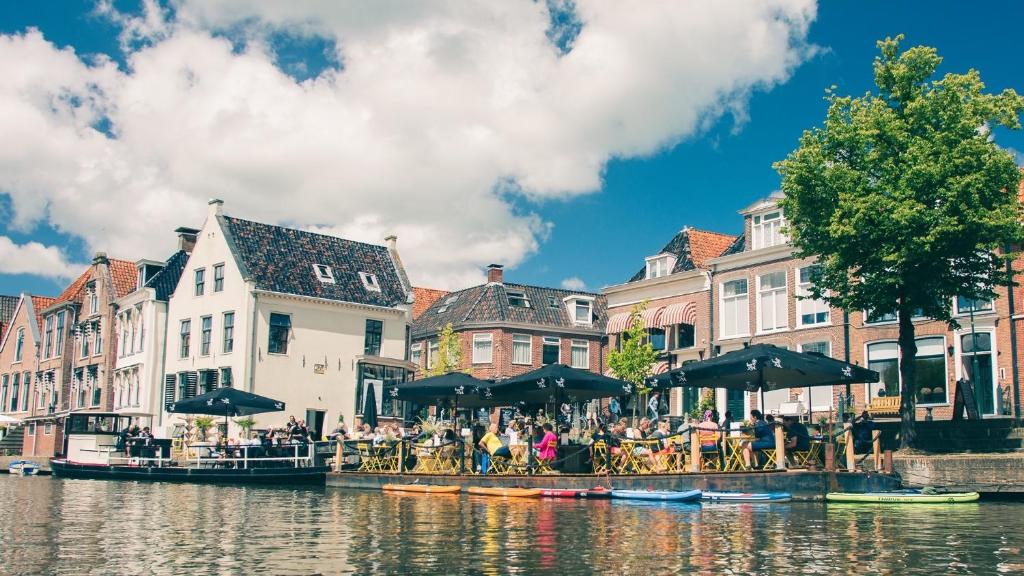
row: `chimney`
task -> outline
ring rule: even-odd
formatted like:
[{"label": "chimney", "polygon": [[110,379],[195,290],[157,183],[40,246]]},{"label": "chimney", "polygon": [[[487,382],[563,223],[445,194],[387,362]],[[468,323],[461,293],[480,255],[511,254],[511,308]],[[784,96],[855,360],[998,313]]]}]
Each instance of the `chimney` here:
[{"label": "chimney", "polygon": [[209,207],[209,216],[220,216],[223,212],[223,200],[214,198],[215,199],[210,199],[208,203]]},{"label": "chimney", "polygon": [[503,265],[497,264],[491,264],[487,266],[487,280],[488,284],[503,284]]},{"label": "chimney", "polygon": [[199,230],[187,227],[178,227],[175,231],[178,235],[178,250],[191,254],[196,243]]},{"label": "chimney", "polygon": [[96,252],[92,261],[93,264],[107,264],[109,263],[107,255],[105,252]]},{"label": "chimney", "polygon": [[393,252],[397,252],[397,236],[393,234],[385,237],[384,239],[387,245],[388,250]]}]

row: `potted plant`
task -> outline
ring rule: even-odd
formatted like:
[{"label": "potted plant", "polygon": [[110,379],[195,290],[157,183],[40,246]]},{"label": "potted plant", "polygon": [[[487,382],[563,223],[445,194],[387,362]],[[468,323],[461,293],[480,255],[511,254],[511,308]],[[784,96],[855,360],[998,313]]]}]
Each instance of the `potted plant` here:
[{"label": "potted plant", "polygon": [[245,437],[248,437],[251,430],[254,426],[256,422],[251,416],[244,416],[246,417],[238,418],[234,419],[235,424],[239,426],[243,431]]},{"label": "potted plant", "polygon": [[207,431],[214,426],[214,418],[211,416],[197,416],[194,421],[194,425],[198,432],[201,441],[206,441],[207,437]]}]

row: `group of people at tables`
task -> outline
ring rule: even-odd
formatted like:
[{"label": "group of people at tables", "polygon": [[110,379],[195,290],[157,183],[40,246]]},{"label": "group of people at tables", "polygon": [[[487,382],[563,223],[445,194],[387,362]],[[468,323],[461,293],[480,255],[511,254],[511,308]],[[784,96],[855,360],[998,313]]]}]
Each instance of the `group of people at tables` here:
[{"label": "group of people at tables", "polygon": [[304,420],[296,420],[295,416],[290,416],[286,424],[280,427],[269,427],[262,431],[253,431],[248,434],[244,431],[240,431],[237,436],[222,435],[217,428],[207,436],[207,441],[203,443],[193,443],[192,447],[205,448],[209,450],[208,457],[223,460],[230,458],[240,458],[257,459],[276,456],[290,456],[294,450],[292,446],[303,446],[313,441],[311,433]]}]

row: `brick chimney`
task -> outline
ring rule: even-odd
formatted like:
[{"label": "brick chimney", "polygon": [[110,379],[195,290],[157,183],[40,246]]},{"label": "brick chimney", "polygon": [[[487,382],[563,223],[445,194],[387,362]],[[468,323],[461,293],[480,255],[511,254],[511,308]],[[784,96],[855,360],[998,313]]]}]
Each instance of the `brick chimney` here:
[{"label": "brick chimney", "polygon": [[491,264],[487,266],[487,282],[490,284],[503,284],[503,265],[497,264]]},{"label": "brick chimney", "polygon": [[224,202],[223,200],[214,198],[208,201],[209,211],[210,216],[215,216],[223,214],[223,206]]},{"label": "brick chimney", "polygon": [[96,252],[92,261],[93,264],[108,264],[109,262],[106,252]]},{"label": "brick chimney", "polygon": [[196,243],[199,230],[187,227],[178,227],[175,231],[178,235],[178,250],[191,254]]}]

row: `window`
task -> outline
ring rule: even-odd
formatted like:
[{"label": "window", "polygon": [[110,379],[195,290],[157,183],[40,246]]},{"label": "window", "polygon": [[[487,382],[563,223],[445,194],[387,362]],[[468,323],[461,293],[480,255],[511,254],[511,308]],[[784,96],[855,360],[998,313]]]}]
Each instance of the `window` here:
[{"label": "window", "polygon": [[214,276],[214,283],[213,292],[219,292],[223,291],[224,279],[224,264],[218,264],[213,266]]},{"label": "window", "polygon": [[128,348],[129,332],[128,325],[130,321],[128,312],[123,314],[120,314],[118,319],[119,323],[121,336],[118,348],[118,356],[122,357],[128,354]]},{"label": "window", "polygon": [[560,363],[560,339],[556,337],[550,337],[547,336],[543,337],[542,358],[542,364],[545,365]]},{"label": "window", "polygon": [[48,422],[44,422],[44,435],[52,435],[52,426],[53,426],[51,422],[47,421]]},{"label": "window", "polygon": [[831,346],[829,341],[819,341],[817,342],[813,342],[805,343],[800,346],[800,350],[803,352],[813,353],[817,353],[830,358],[831,352]]},{"label": "window", "polygon": [[652,347],[656,351],[663,351],[667,349],[667,343],[666,332],[664,328],[649,328],[647,331],[648,340]]},{"label": "window", "polygon": [[210,352],[212,336],[212,316],[203,316],[201,319],[201,345],[200,356],[208,356]]},{"label": "window", "polygon": [[781,271],[759,276],[758,306],[759,310],[759,330],[764,332],[785,329],[788,325],[788,306],[786,288],[786,273]]},{"label": "window", "polygon": [[205,268],[201,268],[194,271],[194,296],[202,296],[205,291]]},{"label": "window", "polygon": [[431,341],[428,345],[428,355],[427,362],[428,368],[433,368],[435,365],[438,357],[439,351],[439,346],[437,341]]},{"label": "window", "polygon": [[223,315],[223,328],[222,353],[231,353],[233,349],[234,312],[225,312]]},{"label": "window", "polygon": [[576,323],[591,324],[592,320],[592,303],[587,300],[576,300],[574,303],[574,320]]},{"label": "window", "polygon": [[868,369],[879,372],[880,380],[877,385],[871,385],[873,390],[877,391],[872,396],[876,396],[878,389],[884,389],[887,396],[896,396],[900,394],[899,385],[898,354],[898,347],[896,342],[883,342],[868,345],[867,353],[868,359]]},{"label": "window", "polygon": [[190,351],[190,337],[191,323],[190,319],[181,320],[180,327],[180,335],[179,358],[185,358],[189,357]]},{"label": "window", "polygon": [[177,399],[180,400],[184,399],[188,397],[188,374],[183,372],[178,374],[178,394]]},{"label": "window", "polygon": [[528,365],[532,364],[532,338],[528,335],[516,334],[512,336],[512,363],[520,365]]},{"label": "window", "polygon": [[798,326],[810,326],[826,324],[830,321],[830,310],[828,304],[822,299],[811,299],[811,288],[820,273],[820,266],[814,265],[801,268],[796,271],[797,285],[796,291],[797,301],[797,316]]},{"label": "window", "polygon": [[19,404],[20,373],[14,373],[12,377],[10,404],[9,410],[12,412],[17,411]]},{"label": "window", "polygon": [[313,267],[317,278],[320,282],[334,284],[335,280],[331,267],[323,264],[314,264]]},{"label": "window", "polygon": [[369,291],[381,292],[381,288],[376,275],[364,272],[359,272],[359,275],[365,289]]},{"label": "window", "polygon": [[365,323],[364,354],[370,356],[380,356],[382,338],[383,322],[379,320],[367,319]]},{"label": "window", "polygon": [[881,313],[870,310],[865,313],[865,323],[871,324],[872,323],[895,322],[897,319],[897,314],[895,310],[888,312]]},{"label": "window", "polygon": [[43,358],[50,358],[52,353],[52,334],[54,323],[54,319],[53,315],[46,316],[45,324],[44,349]]},{"label": "window", "polygon": [[649,279],[666,276],[670,274],[675,264],[676,260],[674,256],[666,254],[649,257],[645,259],[646,265],[646,278]]},{"label": "window", "polygon": [[412,344],[411,348],[410,361],[417,366],[421,366],[422,356],[422,343]]},{"label": "window", "polygon": [[14,362],[21,362],[23,354],[25,332],[24,334],[24,328],[20,328],[17,333],[16,339],[15,350],[15,355]]},{"label": "window", "polygon": [[993,311],[993,303],[991,299],[976,299],[964,297],[957,297],[956,302],[957,314],[962,314]]},{"label": "window", "polygon": [[754,215],[752,219],[752,249],[761,249],[783,244],[786,240],[781,231],[784,221],[781,211],[775,211],[760,215]]},{"label": "window", "polygon": [[95,284],[91,283],[87,289],[87,293],[89,301],[89,313],[94,314],[98,312],[99,305],[98,302],[98,293]]},{"label": "window", "polygon": [[493,358],[493,347],[492,334],[488,333],[479,333],[473,335],[473,355],[472,362],[475,364],[488,364],[492,362]]},{"label": "window", "polygon": [[677,336],[676,345],[677,349],[686,349],[695,347],[695,326],[691,324],[686,324],[684,323],[677,326]]},{"label": "window", "polygon": [[268,353],[275,354],[287,354],[288,344],[291,326],[291,320],[290,316],[285,314],[271,313],[269,321],[269,332]]},{"label": "window", "polygon": [[585,369],[589,369],[590,365],[589,348],[589,342],[586,340],[577,340],[575,339],[571,341],[571,366],[574,368]]},{"label": "window", "polygon": [[551,308],[557,308],[558,306],[557,300],[556,298],[552,296],[548,296],[548,301],[550,309]]},{"label": "window", "polygon": [[80,330],[79,332],[81,340],[81,357],[85,358],[89,356],[90,346],[90,339],[89,330],[90,324],[86,323]]},{"label": "window", "polygon": [[201,370],[199,373],[200,394],[205,394],[213,391],[217,389],[217,382],[218,370]]},{"label": "window", "polygon": [[233,387],[233,380],[232,369],[229,367],[220,368],[220,383],[221,387]]},{"label": "window", "polygon": [[722,283],[722,308],[721,313],[722,337],[746,336],[749,332],[748,287],[746,278]]},{"label": "window", "polygon": [[99,382],[98,373],[98,368],[95,366],[91,366],[87,369],[89,376],[89,380],[92,384],[91,406],[96,407],[100,405],[102,393],[102,387]]},{"label": "window", "polygon": [[56,336],[56,344],[54,352],[55,357],[62,354],[65,320],[65,312],[63,311],[57,313]]},{"label": "window", "polygon": [[521,292],[506,291],[507,300],[509,306],[513,307],[530,308],[530,302],[525,293]]},{"label": "window", "polygon": [[92,325],[93,336],[94,338],[93,354],[98,355],[102,354],[102,327],[100,321],[95,321]]},{"label": "window", "polygon": [[7,398],[9,379],[9,375],[5,374],[0,377],[0,412],[5,411],[7,404],[6,402]]},{"label": "window", "polygon": [[921,338],[916,340],[918,351],[915,358],[916,370],[916,400],[919,405],[936,404],[947,404],[946,350],[944,337],[933,337],[931,338]]},{"label": "window", "polygon": [[[963,376],[972,382],[980,402],[979,409],[982,414],[996,414],[996,404],[994,394],[994,374],[992,342],[992,334],[988,332],[977,332],[973,334],[969,333],[960,336],[960,364],[963,369]],[[949,402],[945,397],[939,402]]]}]

